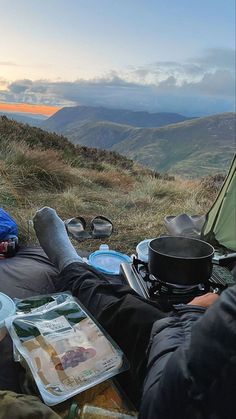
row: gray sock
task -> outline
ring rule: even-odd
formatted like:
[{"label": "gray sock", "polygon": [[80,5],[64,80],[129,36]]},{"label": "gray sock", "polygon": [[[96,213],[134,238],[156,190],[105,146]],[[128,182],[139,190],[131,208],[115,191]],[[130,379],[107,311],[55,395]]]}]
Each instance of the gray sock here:
[{"label": "gray sock", "polygon": [[37,211],[33,219],[34,227],[37,237],[41,246],[49,258],[55,265],[60,271],[70,264],[74,262],[81,262],[82,258],[78,255],[69,238],[63,221],[59,217],[54,209],[48,207],[44,207]]}]

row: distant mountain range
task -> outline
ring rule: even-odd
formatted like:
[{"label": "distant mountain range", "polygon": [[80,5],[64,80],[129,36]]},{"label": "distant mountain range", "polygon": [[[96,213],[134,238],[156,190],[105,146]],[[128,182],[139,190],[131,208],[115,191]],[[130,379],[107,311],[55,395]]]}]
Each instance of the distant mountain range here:
[{"label": "distant mountain range", "polygon": [[187,118],[182,115],[170,113],[159,113],[137,112],[126,110],[116,110],[99,107],[77,106],[62,109],[49,118],[42,115],[15,113],[6,113],[7,117],[34,126],[39,126],[47,130],[65,135],[72,143],[94,148],[117,152],[141,163],[159,172],[167,172],[193,178],[207,175],[211,175],[221,172],[225,173],[236,150],[236,113],[226,113],[200,118]]},{"label": "distant mountain range", "polygon": [[64,108],[42,123],[42,127],[66,135],[73,143],[114,151],[129,157],[160,172],[168,172],[189,177],[197,177],[226,171],[235,152],[235,113],[220,114],[207,117],[190,119],[178,114],[163,113],[153,114],[146,112],[137,112],[80,106],[82,107]]},{"label": "distant mountain range", "polygon": [[220,172],[224,173],[228,170],[230,162],[236,151],[236,142],[235,138],[236,130],[236,113],[225,113],[183,122],[166,126],[158,129],[136,129],[132,131],[126,139],[112,146],[110,149],[130,157],[144,164],[161,172],[165,171],[180,175],[194,178],[209,175],[213,175]]},{"label": "distant mountain range", "polygon": [[152,113],[140,111],[135,111],[115,109],[111,109],[100,107],[78,106],[70,107],[63,108],[47,119],[47,121],[41,126],[49,130],[54,130],[57,132],[73,134],[75,130],[85,123],[90,122],[106,121],[121,124],[129,125],[137,127],[158,127],[170,124],[184,121],[191,118],[175,113]]},{"label": "distant mountain range", "polygon": [[12,119],[18,122],[26,123],[32,126],[41,126],[42,123],[47,117],[43,115],[37,114],[14,112],[5,112],[1,111],[0,114],[0,116],[4,116],[3,115],[7,116],[7,118]]}]

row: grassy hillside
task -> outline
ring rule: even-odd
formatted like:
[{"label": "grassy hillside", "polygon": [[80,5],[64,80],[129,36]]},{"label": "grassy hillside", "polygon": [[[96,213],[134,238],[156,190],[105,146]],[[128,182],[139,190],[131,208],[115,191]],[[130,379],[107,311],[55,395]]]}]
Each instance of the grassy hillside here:
[{"label": "grassy hillside", "polygon": [[168,172],[194,178],[226,171],[235,152],[235,113],[226,113],[208,117],[195,119],[159,128],[137,128],[102,122],[86,124],[77,131],[77,133],[69,137],[73,142],[111,150],[114,150],[156,170],[162,172]]},{"label": "grassy hillside", "polygon": [[132,141],[120,142],[118,147],[113,147],[116,151],[120,152],[126,148],[126,154],[144,164],[161,171],[168,171],[182,175],[187,175],[192,177],[203,176],[216,173],[220,171],[226,172],[235,152],[235,113],[228,113],[219,115],[197,119],[154,130],[150,137],[145,138],[145,144],[143,144],[142,137],[142,133]]},{"label": "grassy hillside", "polygon": [[75,144],[79,144],[100,149],[112,150],[115,146],[133,136],[141,129],[139,128],[135,128],[128,125],[123,125],[115,123],[109,122],[100,121],[98,122],[89,122],[83,125],[77,130],[73,130],[65,133],[71,141]]},{"label": "grassy hillside", "polygon": [[[20,227],[20,237],[22,242],[35,243],[36,239],[32,227],[28,224],[37,209],[46,205],[54,207],[63,219],[79,215],[84,216],[88,222],[96,215],[102,214],[112,219],[115,230],[111,238],[106,240],[110,248],[131,253],[135,251],[136,244],[142,239],[156,236],[164,232],[163,221],[165,214],[178,214],[183,212],[203,214],[210,206],[219,187],[215,187],[214,179],[206,179],[200,181],[173,179],[162,177],[117,154],[74,146],[66,138],[45,132],[37,128],[33,128],[4,118],[0,118],[0,192],[1,206],[14,216]],[[78,249],[96,250],[102,242],[101,240],[89,240],[79,244],[75,243]]]}]

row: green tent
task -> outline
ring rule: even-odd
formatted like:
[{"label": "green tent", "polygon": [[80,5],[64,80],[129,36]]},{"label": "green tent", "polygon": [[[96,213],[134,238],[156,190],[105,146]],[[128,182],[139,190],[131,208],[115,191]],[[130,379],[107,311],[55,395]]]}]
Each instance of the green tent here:
[{"label": "green tent", "polygon": [[224,247],[231,250],[236,251],[236,155],[235,155],[227,176],[219,193],[213,205],[207,214],[205,223],[202,230],[202,238],[210,243],[214,246]]}]

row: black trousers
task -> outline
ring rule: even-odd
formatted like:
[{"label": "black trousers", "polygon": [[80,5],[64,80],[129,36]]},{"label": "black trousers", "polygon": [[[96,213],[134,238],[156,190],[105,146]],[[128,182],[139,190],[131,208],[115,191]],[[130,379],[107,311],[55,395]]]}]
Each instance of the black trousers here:
[{"label": "black trousers", "polygon": [[57,291],[71,291],[74,296],[81,302],[119,346],[125,354],[130,364],[130,370],[119,375],[118,380],[126,393],[137,408],[140,401],[143,381],[145,377],[145,369],[147,360],[146,353],[149,341],[151,329],[154,322],[168,315],[162,312],[157,303],[143,298],[120,280],[106,276],[86,264],[78,262],[67,266],[61,273],[56,285]]}]

